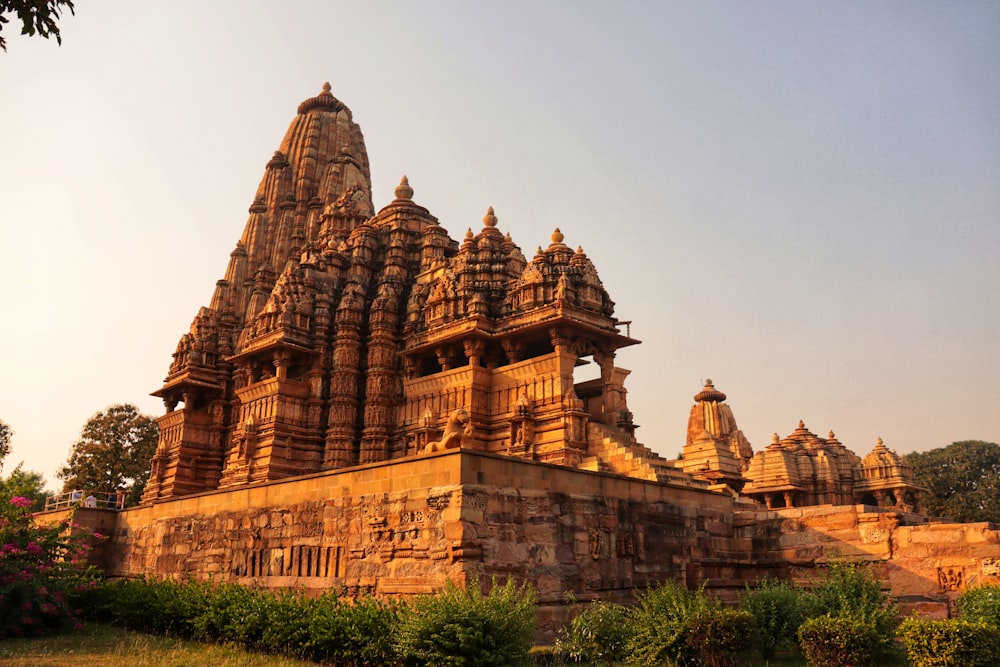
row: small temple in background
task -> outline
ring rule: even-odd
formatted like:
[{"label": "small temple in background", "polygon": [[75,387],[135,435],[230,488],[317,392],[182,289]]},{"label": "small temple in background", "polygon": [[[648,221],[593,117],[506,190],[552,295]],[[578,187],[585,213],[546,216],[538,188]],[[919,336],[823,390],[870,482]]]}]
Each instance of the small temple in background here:
[{"label": "small temple in background", "polygon": [[737,426],[733,412],[726,402],[727,396],[707,380],[702,391],[695,395],[682,456],[675,464],[694,477],[722,485],[771,509],[809,506],[862,504],[895,508],[912,513],[922,514],[920,499],[924,489],[917,486],[911,469],[905,458],[888,449],[879,438],[874,449],[862,459],[839,442],[832,431],[825,439],[810,432],[801,420],[794,431],[783,439],[774,433],[772,442],[763,450],[755,453],[743,433]]}]

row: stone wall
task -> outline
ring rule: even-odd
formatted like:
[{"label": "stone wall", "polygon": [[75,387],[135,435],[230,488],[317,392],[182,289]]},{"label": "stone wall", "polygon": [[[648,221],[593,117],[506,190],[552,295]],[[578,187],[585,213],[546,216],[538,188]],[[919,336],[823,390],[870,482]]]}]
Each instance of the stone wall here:
[{"label": "stone wall", "polygon": [[269,588],[344,589],[348,594],[409,595],[435,591],[449,578],[464,583],[477,576],[485,587],[493,577],[530,581],[539,592],[542,636],[550,634],[567,619],[566,592],[580,599],[632,600],[635,591],[667,578],[696,586],[707,580],[710,589],[730,598],[745,582],[778,566],[754,558],[749,528],[734,518],[739,502],[725,494],[537,463],[483,452],[451,450],[440,453],[315,474],[306,477],[193,495],[123,511],[105,531],[111,535],[106,566],[109,576],[195,576],[262,585]]},{"label": "stone wall", "polygon": [[816,507],[765,511],[730,494],[550,465],[476,451],[448,451],[167,500],[117,513],[105,510],[77,510],[76,520],[111,536],[100,558],[110,576],[194,576],[261,585],[268,588],[343,589],[349,594],[406,595],[433,592],[449,578],[465,584],[476,576],[485,587],[493,577],[528,581],[538,590],[540,637],[548,640],[567,619],[566,592],[581,600],[631,601],[636,591],[666,579],[682,582],[692,589],[704,584],[710,593],[733,602],[745,584],[765,576],[792,578],[808,584],[828,561],[840,558],[871,560],[905,611],[948,617],[952,601],[965,586],[990,581],[1000,583],[1000,533],[990,524],[931,523],[924,517],[865,505]]},{"label": "stone wall", "polygon": [[930,520],[925,517],[866,505],[841,506],[825,505],[798,509],[784,509],[758,513],[752,521],[757,534],[769,536],[771,545],[777,535],[777,549],[759,552],[761,556],[787,563],[790,576],[806,584],[818,574],[817,567],[836,559],[864,560],[873,564],[886,586],[898,600],[904,613],[918,612],[925,617],[946,618],[953,614],[953,601],[964,588],[983,583],[1000,583],[1000,533],[992,523],[958,523]]}]

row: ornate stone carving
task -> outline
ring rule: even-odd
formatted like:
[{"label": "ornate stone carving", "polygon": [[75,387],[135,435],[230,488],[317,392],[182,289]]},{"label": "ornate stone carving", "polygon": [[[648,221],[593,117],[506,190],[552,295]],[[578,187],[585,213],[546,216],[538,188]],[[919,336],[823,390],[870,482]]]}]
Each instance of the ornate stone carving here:
[{"label": "ornate stone carving", "polygon": [[939,590],[943,592],[950,591],[960,591],[963,587],[965,583],[964,569],[960,567],[938,567],[937,569]]}]

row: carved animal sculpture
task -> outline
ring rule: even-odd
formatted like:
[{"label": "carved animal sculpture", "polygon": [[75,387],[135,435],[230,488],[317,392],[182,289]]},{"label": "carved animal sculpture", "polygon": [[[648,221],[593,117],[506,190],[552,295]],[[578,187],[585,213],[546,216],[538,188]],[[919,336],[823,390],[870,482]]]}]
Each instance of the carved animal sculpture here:
[{"label": "carved animal sculpture", "polygon": [[424,454],[452,448],[457,448],[461,446],[463,439],[471,438],[474,429],[469,415],[464,408],[459,408],[452,413],[445,426],[444,433],[439,441],[430,442],[424,449]]}]

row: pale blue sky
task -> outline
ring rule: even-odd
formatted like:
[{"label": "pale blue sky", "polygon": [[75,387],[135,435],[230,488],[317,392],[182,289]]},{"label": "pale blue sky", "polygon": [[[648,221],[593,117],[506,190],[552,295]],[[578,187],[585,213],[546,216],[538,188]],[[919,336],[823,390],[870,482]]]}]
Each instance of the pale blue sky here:
[{"label": "pale blue sky", "polygon": [[300,103],[328,81],[363,129],[372,165],[375,207],[386,205],[401,174],[408,174],[417,202],[429,208],[454,238],[478,227],[488,205],[528,256],[558,227],[589,254],[639,345],[619,352],[641,441],[668,457],[681,450],[692,397],[709,376],[728,397],[739,424],[757,450],[802,420],[820,436],[833,429],[844,444],[864,456],[879,436],[900,452],[928,449],[962,439],[1000,440],[1000,4],[993,2],[403,2],[89,1],[61,21],[64,43],[19,37],[8,23],[8,53],[0,56],[0,284],[5,294],[0,418],[15,429],[14,450],[4,471],[21,461],[52,479],[88,416],[114,402],[132,402],[157,417],[163,406],[147,394],[160,386],[177,341],[222,276],[264,168]]}]

